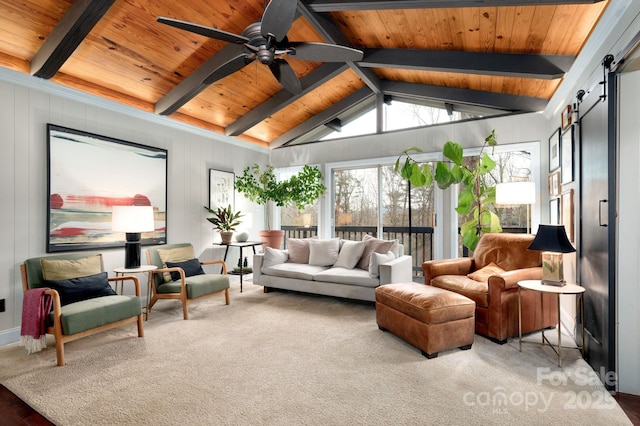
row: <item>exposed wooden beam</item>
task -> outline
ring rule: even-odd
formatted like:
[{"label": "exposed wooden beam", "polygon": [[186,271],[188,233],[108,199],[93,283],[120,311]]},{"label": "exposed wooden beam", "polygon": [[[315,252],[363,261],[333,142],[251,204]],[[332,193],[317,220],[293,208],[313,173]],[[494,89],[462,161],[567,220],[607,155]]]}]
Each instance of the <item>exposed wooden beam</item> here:
[{"label": "exposed wooden beam", "polygon": [[219,51],[172,89],[155,104],[155,113],[163,115],[168,115],[173,113],[212,83],[243,67],[243,62],[238,63],[237,59],[244,49],[243,45],[227,44]]},{"label": "exposed wooden beam", "polygon": [[411,9],[438,8],[486,7],[509,6],[527,6],[571,4],[588,4],[600,2],[604,0],[352,0],[348,1],[336,0],[310,0],[305,2],[308,7],[315,12],[332,12],[356,10]]},{"label": "exposed wooden beam", "polygon": [[343,112],[351,108],[355,105],[364,101],[375,95],[368,87],[363,87],[320,113],[315,115],[310,119],[290,130],[274,140],[270,144],[270,148],[276,148],[286,144],[298,137],[336,118]]},{"label": "exposed wooden beam", "polygon": [[562,78],[574,62],[575,57],[566,55],[546,55],[472,52],[432,50],[404,49],[364,49],[364,60],[357,62],[361,67],[380,68],[395,68],[419,70],[507,76],[516,77],[546,79],[555,79]]},{"label": "exposed wooden beam", "polygon": [[265,119],[272,115],[277,111],[282,109],[336,76],[345,71],[349,67],[344,63],[325,63],[301,79],[302,91],[299,95],[292,94],[286,90],[282,90],[225,128],[225,134],[229,136],[238,136]]},{"label": "exposed wooden beam", "polygon": [[[314,12],[306,5],[300,1],[298,3],[297,12],[306,18],[309,22],[321,35],[328,43],[337,44],[345,46],[352,47],[348,39],[339,29],[331,19],[328,14],[322,14]],[[362,68],[354,62],[347,63],[374,93],[381,93],[380,80],[376,74],[371,70]]]},{"label": "exposed wooden beam", "polygon": [[47,79],[53,77],[96,24],[116,0],[77,0],[72,4],[33,58],[30,65],[30,73],[35,76]]},{"label": "exposed wooden beam", "polygon": [[419,84],[395,81],[383,80],[382,82],[384,93],[388,95],[401,97],[409,99],[430,99],[450,103],[471,105],[513,112],[534,112],[544,110],[548,101],[547,99],[492,92]]}]

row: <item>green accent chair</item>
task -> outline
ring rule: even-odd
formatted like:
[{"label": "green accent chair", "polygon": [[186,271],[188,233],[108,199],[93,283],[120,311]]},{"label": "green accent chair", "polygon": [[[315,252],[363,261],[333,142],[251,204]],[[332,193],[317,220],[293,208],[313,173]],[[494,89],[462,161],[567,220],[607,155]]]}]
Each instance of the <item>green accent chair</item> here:
[{"label": "green accent chair", "polygon": [[[111,295],[79,301],[62,306],[59,292],[51,288],[44,293],[52,296],[52,311],[49,315],[46,333],[54,335],[56,345],[57,365],[61,366],[65,365],[64,352],[65,343],[128,324],[137,324],[137,331],[138,337],[144,337],[144,333],[140,285],[138,279],[133,276],[109,277],[108,282],[133,282],[135,289],[135,295]],[[24,293],[30,289],[47,287],[43,274],[41,259],[62,260],[69,260],[73,261],[85,258],[91,254],[83,253],[40,257],[28,259],[20,266]],[[104,266],[100,257],[100,268],[104,273]]]},{"label": "green accent chair", "polygon": [[[193,254],[193,247],[188,243],[179,243],[154,246],[147,248],[146,253],[148,264],[157,266],[158,269],[151,271],[153,279],[152,296],[148,309],[149,313],[156,302],[161,299],[177,299],[181,301],[183,310],[183,316],[185,320],[189,320],[188,305],[192,302],[223,293],[226,305],[230,305],[229,291],[230,285],[224,260],[199,261],[200,265],[221,264],[221,274],[205,274],[186,276],[182,267],[167,267],[165,261],[175,260],[161,259],[161,252],[165,253],[169,251],[186,249]],[[179,274],[179,280],[166,280],[171,272]],[[194,254],[185,257],[191,257],[195,258]],[[189,260],[184,257],[178,260]]]}]

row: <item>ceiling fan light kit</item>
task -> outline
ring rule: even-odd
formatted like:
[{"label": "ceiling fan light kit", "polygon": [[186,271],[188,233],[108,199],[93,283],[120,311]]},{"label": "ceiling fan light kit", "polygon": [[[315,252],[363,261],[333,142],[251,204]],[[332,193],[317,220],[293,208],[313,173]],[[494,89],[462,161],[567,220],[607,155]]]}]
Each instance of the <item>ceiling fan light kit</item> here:
[{"label": "ceiling fan light kit", "polygon": [[289,42],[287,34],[296,16],[297,0],[271,0],[266,6],[261,20],[250,24],[240,35],[193,23],[165,17],[158,17],[156,21],[170,26],[226,42],[238,44],[244,47],[237,52],[237,56],[214,71],[215,79],[208,79],[206,83],[210,84],[235,72],[257,59],[261,63],[268,66],[274,76],[285,89],[294,94],[299,94],[302,90],[301,84],[297,75],[285,58],[290,55],[302,60],[308,60],[322,62],[356,62],[362,60],[364,52],[349,47],[334,44],[311,42]]}]

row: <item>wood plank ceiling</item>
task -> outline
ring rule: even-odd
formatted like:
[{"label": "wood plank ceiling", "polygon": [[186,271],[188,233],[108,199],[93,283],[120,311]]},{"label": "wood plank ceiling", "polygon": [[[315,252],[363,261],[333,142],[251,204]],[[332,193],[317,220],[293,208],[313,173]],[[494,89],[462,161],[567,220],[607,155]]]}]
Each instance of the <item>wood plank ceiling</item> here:
[{"label": "wood plank ceiling", "polygon": [[[471,105],[507,111],[541,111],[563,80],[609,1],[587,0],[476,0],[456,1],[420,0],[298,0],[298,16],[287,35],[290,40],[337,43],[363,50],[364,60],[356,63],[322,63],[286,58],[302,81],[303,93],[294,96],[282,88],[266,66],[256,61],[208,86],[202,79],[221,58],[229,44],[155,22],[158,15],[183,20],[238,34],[263,15],[264,0],[75,0],[0,0],[0,66],[46,79],[62,85],[154,113],[175,109],[167,117],[267,147],[282,146],[315,126],[324,125],[345,110],[372,97],[422,98],[459,108]],[[173,102],[170,92],[185,96],[182,102]]]}]

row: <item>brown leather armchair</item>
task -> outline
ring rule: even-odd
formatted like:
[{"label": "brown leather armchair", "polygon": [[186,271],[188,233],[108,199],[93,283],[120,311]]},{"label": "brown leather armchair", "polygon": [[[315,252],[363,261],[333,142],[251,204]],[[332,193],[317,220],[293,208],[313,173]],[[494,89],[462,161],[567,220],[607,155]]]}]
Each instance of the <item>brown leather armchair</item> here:
[{"label": "brown leather armchair", "polygon": [[[474,252],[473,257],[427,261],[422,264],[426,284],[452,291],[463,295],[475,301],[476,305],[475,326],[476,333],[487,337],[499,343],[505,343],[509,337],[518,336],[518,289],[517,282],[523,280],[542,279],[541,252],[527,249],[534,236],[527,234],[489,233],[482,235]],[[522,289],[522,334],[529,333],[541,329],[540,293]],[[557,326],[557,298],[551,294],[543,294],[543,328]]]}]

